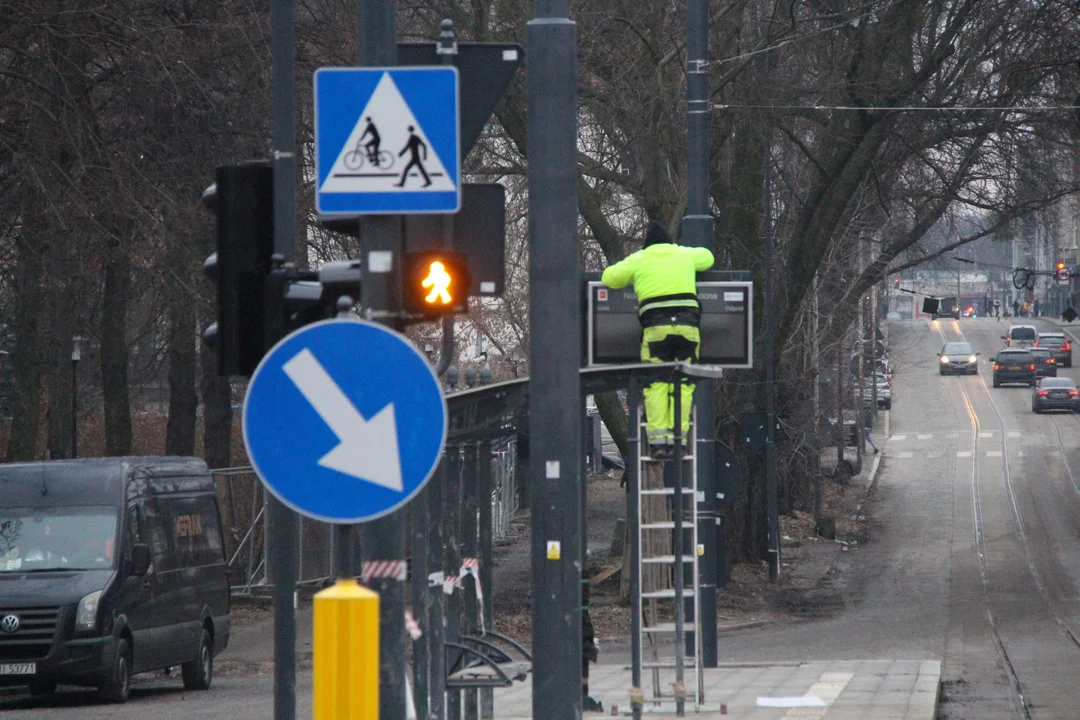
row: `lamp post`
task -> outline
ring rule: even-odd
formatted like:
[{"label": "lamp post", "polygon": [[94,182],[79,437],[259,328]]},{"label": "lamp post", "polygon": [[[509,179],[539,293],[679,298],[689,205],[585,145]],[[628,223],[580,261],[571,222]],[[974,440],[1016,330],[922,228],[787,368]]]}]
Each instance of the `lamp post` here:
[{"label": "lamp post", "polygon": [[72,368],[72,396],[71,419],[72,424],[71,433],[72,441],[71,458],[78,458],[77,443],[78,438],[77,425],[77,365],[81,358],[81,349],[80,344],[82,340],[81,336],[74,336],[71,356]]}]

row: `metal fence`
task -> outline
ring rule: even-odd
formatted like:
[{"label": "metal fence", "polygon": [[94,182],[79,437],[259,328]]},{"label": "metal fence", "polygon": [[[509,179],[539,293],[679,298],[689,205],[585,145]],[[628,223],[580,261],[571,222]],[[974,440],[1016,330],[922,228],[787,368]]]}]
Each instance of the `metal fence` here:
[{"label": "metal fence", "polygon": [[507,536],[510,524],[520,507],[520,497],[518,491],[517,476],[518,460],[516,435],[493,443],[494,483],[491,500],[493,507],[492,517],[493,537],[498,540]]},{"label": "metal fence", "polygon": [[[212,470],[223,506],[223,522],[226,531],[230,573],[234,595],[249,595],[268,589],[271,579],[268,574],[265,554],[267,502],[266,490],[250,466]],[[507,536],[511,522],[522,505],[517,479],[518,459],[516,436],[509,436],[492,443],[492,455],[494,486],[491,494],[493,537],[499,539]],[[329,578],[333,564],[333,536],[331,525],[301,517],[300,525],[299,548],[299,580],[301,584],[317,585]]]}]

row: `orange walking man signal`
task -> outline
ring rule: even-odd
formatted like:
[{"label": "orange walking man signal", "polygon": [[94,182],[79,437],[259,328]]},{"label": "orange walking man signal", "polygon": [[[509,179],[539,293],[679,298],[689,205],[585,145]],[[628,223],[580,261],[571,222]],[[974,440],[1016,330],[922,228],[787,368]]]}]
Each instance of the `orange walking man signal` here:
[{"label": "orange walking man signal", "polygon": [[425,298],[426,302],[431,303],[435,303],[437,299],[443,304],[449,304],[452,298],[448,290],[452,281],[451,275],[447,273],[444,264],[438,260],[431,263],[429,272],[427,276],[422,282],[422,287],[432,289]]},{"label": "orange walking man signal", "polygon": [[468,313],[468,301],[471,285],[471,278],[464,254],[446,250],[425,250],[405,253],[403,268],[403,308],[407,314],[418,316],[408,322],[417,322],[450,315]]}]

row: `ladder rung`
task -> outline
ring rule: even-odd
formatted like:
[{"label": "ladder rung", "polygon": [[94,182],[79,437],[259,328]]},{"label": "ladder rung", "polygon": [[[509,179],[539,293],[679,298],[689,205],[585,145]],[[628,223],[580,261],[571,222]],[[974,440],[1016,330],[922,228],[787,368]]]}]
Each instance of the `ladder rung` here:
[{"label": "ladder rung", "polygon": [[[675,669],[676,665],[675,660],[670,661],[652,662],[642,662],[642,669]],[[684,671],[696,672],[695,660],[693,656],[687,656],[684,660]]]},{"label": "ladder rung", "polygon": [[[642,627],[642,632],[649,633],[675,633],[675,623],[666,623],[650,627]],[[687,633],[696,632],[696,626],[690,622],[684,623],[684,632]]]},{"label": "ladder rung", "polygon": [[[657,556],[641,559],[642,564],[674,564],[675,560],[675,555],[665,556]],[[683,556],[683,562],[692,562],[695,560],[695,556]]]},{"label": "ladder rung", "polygon": [[[645,592],[641,593],[642,598],[675,598],[675,589],[666,589],[664,590]],[[683,593],[683,598],[692,598],[694,595],[694,590],[689,588],[684,588]]]},{"label": "ladder rung", "polygon": [[[642,462],[649,463],[663,463],[673,461],[675,457],[671,457],[662,459],[656,459],[649,456],[642,456]],[[695,458],[691,455],[683,455],[682,459],[685,463],[691,461]]]},{"label": "ladder rung", "polygon": [[[675,524],[672,520],[667,522],[662,522],[641,524],[640,527],[642,530],[661,529],[674,529]],[[686,526],[688,530],[690,526],[688,522]]]}]

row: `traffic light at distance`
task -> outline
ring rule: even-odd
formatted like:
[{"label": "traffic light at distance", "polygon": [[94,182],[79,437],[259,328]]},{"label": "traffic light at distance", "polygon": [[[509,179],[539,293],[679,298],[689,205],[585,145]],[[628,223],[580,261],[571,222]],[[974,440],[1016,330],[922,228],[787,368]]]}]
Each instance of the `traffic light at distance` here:
[{"label": "traffic light at distance", "polygon": [[454,314],[463,314],[468,312],[468,294],[471,281],[465,254],[446,251],[425,251],[405,254],[403,265],[403,299],[404,309],[407,314],[431,318]]},{"label": "traffic light at distance", "polygon": [[203,201],[217,216],[217,251],[204,262],[204,271],[215,283],[217,290],[217,319],[203,334],[203,339],[217,350],[218,356],[218,374],[251,376],[266,351],[266,287],[272,265],[273,243],[273,170],[268,160],[217,168],[215,183],[203,193]]}]

